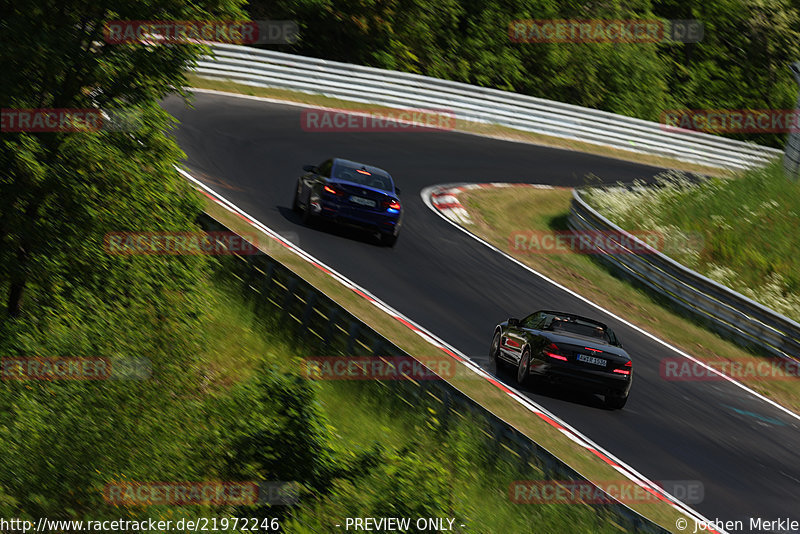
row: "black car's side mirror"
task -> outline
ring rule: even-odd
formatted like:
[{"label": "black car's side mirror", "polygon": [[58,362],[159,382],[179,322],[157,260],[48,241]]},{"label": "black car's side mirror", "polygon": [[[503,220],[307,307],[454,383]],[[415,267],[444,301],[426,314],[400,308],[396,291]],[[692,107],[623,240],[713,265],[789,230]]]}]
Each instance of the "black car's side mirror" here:
[{"label": "black car's side mirror", "polygon": [[519,319],[515,318],[509,318],[508,321],[508,325],[511,326],[515,326],[513,327],[519,326],[520,322]]},{"label": "black car's side mirror", "polygon": [[307,172],[311,172],[316,173],[318,170],[316,166],[312,165],[305,165],[304,167],[303,165],[303,170]]},{"label": "black car's side mirror", "polygon": [[399,195],[401,192],[400,188],[395,186],[395,192]]}]

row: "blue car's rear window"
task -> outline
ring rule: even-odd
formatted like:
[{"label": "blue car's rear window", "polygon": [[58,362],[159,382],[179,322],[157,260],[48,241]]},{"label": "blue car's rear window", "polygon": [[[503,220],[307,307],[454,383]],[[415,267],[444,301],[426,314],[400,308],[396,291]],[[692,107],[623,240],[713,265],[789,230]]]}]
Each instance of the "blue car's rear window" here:
[{"label": "blue car's rear window", "polygon": [[333,177],[340,180],[344,180],[358,184],[391,192],[393,189],[392,179],[386,174],[360,167],[339,163],[335,165],[333,172]]}]

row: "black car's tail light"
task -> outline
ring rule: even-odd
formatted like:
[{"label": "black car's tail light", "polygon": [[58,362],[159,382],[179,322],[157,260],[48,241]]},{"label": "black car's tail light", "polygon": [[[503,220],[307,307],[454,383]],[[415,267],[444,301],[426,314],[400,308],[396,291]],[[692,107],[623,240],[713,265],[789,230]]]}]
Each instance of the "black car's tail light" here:
[{"label": "black car's tail light", "polygon": [[568,361],[568,358],[559,352],[559,347],[554,343],[549,344],[544,350],[544,354],[549,357],[555,359],[563,361]]},{"label": "black car's tail light", "polygon": [[390,199],[392,200],[387,200],[382,202],[382,206],[386,209],[398,210],[398,212],[401,208],[399,201],[395,199]]},{"label": "black car's tail light", "polygon": [[632,361],[628,359],[628,362],[621,368],[614,369],[613,372],[616,373],[626,375],[630,375],[631,373],[632,365]]}]

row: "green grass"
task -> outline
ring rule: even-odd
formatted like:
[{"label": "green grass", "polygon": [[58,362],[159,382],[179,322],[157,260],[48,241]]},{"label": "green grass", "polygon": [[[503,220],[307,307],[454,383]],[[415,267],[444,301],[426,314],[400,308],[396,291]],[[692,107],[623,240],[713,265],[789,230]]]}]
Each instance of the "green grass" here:
[{"label": "green grass", "polygon": [[[525,408],[485,380],[479,379],[463,365],[458,364],[456,376],[447,380],[490,411],[500,417],[590,479],[598,481],[618,479],[620,474],[605,462],[576,443],[545,421],[533,415]],[[409,354],[424,362],[439,362],[444,354],[424,340],[414,332],[385,313],[377,313],[374,306],[357,294],[296,255],[281,247],[269,250],[271,256],[323,292],[365,323]],[[545,198],[527,197],[523,207],[530,214],[538,213],[538,209],[547,208],[541,217],[548,221],[552,218],[563,219],[569,205],[569,191],[544,191],[543,194],[557,193],[558,197],[549,195]],[[630,507],[668,529],[673,529],[677,518],[684,517],[668,505],[658,502],[634,502]],[[269,238],[243,220],[208,199],[206,206],[206,212],[234,231],[242,233],[257,233],[259,242],[268,243]],[[498,240],[498,246],[507,246],[506,234]],[[506,202],[516,195],[509,190],[505,190]],[[699,336],[698,341],[704,342],[705,338]]]},{"label": "green grass", "polygon": [[[389,392],[386,386],[371,382],[315,381],[315,392],[337,449],[355,453],[378,447],[390,457],[417,457],[422,483],[434,485],[441,492],[447,507],[439,511],[439,517],[456,517],[465,528],[457,527],[455,532],[619,532],[604,516],[598,517],[590,507],[580,504],[538,505],[512,503],[507,496],[511,481],[543,478],[538,470],[508,454],[492,454],[478,423],[470,418],[451,415],[445,426],[439,415],[424,403],[414,410]],[[257,315],[245,298],[239,296],[232,280],[213,289],[218,299],[209,310],[210,359],[214,362],[213,382],[220,388],[229,387],[233,381],[247,380],[264,361],[283,371],[295,370],[302,356],[320,355],[317,349],[308,346],[298,351],[296,343],[279,333],[285,329],[273,318]],[[394,483],[385,473],[392,465],[371,469],[358,479],[337,480],[332,495],[303,503],[285,524],[291,532],[341,532],[334,525],[349,517],[393,515],[398,511],[378,507],[384,494],[391,491]]]},{"label": "green grass", "polygon": [[800,183],[786,178],[779,163],[764,169],[752,170],[733,178],[713,178],[696,186],[678,174],[665,177],[658,188],[643,188],[632,191],[618,190],[593,190],[586,196],[589,202],[616,223],[629,230],[660,230],[666,233],[699,234],[702,247],[691,247],[679,253],[671,254],[677,261],[795,320],[800,321]]},{"label": "green grass", "polygon": [[[14,414],[6,413],[0,427],[10,442],[1,442],[6,460],[29,461],[37,465],[62,460],[77,475],[91,477],[95,482],[49,482],[65,474],[58,468],[19,469],[0,465],[0,480],[24,481],[23,489],[7,492],[11,486],[0,488],[0,512],[7,516],[35,514],[34,510],[17,510],[15,497],[27,498],[28,488],[50,509],[62,510],[60,519],[105,519],[100,490],[107,481],[188,480],[240,480],[226,470],[227,462],[244,450],[232,434],[244,436],[255,427],[266,429],[275,424],[253,380],[270,371],[297,376],[301,358],[326,355],[321,348],[287,334],[294,327],[258,301],[258,295],[228,274],[224,259],[203,292],[203,350],[181,361],[166,375],[155,370],[154,380],[89,384],[84,382],[32,383],[3,383],[6,402],[14,404]],[[425,394],[418,399],[390,383],[316,380],[310,383],[314,404],[321,415],[325,440],[340,471],[329,490],[309,490],[295,508],[281,517],[286,532],[339,532],[346,517],[425,517],[456,518],[454,532],[590,532],[619,533],[611,515],[584,504],[514,504],[507,491],[512,481],[544,478],[538,468],[487,442],[482,421],[443,409]],[[171,519],[255,514],[251,509],[149,505],[111,511],[121,517]],[[46,411],[47,435],[23,433],[16,439],[6,426],[34,422]],[[80,465],[71,461],[67,450],[83,456],[83,446],[64,437],[89,436],[92,448]],[[73,354],[69,340],[45,338],[53,354]],[[189,384],[183,396],[159,387],[163,379],[175,379],[175,384]],[[137,392],[153,388],[160,392],[146,402],[130,405]],[[73,497],[81,504],[93,498],[99,503],[84,513],[68,505]],[[129,424],[144,432],[130,441],[118,433]],[[81,425],[65,424],[63,428],[47,423],[64,420],[69,413]],[[36,448],[42,437],[59,446],[57,450]],[[136,455],[158,453],[140,467]],[[115,451],[113,460],[95,452],[94,448]],[[35,398],[51,399],[55,406],[35,404]],[[37,452],[13,457],[6,449]],[[92,332],[91,327],[75,323],[74,328]],[[17,395],[18,389],[31,392],[27,398]],[[170,459],[161,465],[155,463],[166,454]],[[378,461],[361,465],[364,458]]]},{"label": "green grass", "polygon": [[[553,254],[537,254],[515,250],[508,237],[518,231],[552,231],[565,230],[572,192],[567,189],[545,190],[522,188],[502,188],[466,191],[458,197],[470,214],[474,223],[468,229],[538,271],[662,339],[700,359],[711,362],[730,361],[756,364],[763,362],[763,358],[750,353],[704,328],[691,319],[677,313],[667,303],[619,278],[603,264],[591,255],[568,252]],[[772,380],[767,377],[748,376],[739,380],[745,384],[796,412],[800,412],[800,383],[795,380]],[[664,358],[670,354],[664,349]]]}]

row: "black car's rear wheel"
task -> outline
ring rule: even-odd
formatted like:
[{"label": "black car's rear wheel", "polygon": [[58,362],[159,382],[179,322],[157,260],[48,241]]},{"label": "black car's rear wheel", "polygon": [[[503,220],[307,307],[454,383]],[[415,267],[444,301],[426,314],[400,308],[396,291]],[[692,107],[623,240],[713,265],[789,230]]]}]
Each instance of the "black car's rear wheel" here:
[{"label": "black car's rear wheel", "polygon": [[299,203],[299,195],[300,187],[298,183],[298,187],[295,188],[295,191],[292,206],[292,210],[298,214],[301,210]]},{"label": "black car's rear wheel", "polygon": [[620,396],[622,395],[614,395],[610,394],[605,396],[605,406],[610,409],[614,410],[621,409],[625,406],[629,395]]},{"label": "black car's rear wheel", "polygon": [[304,225],[310,227],[314,226],[316,219],[315,215],[312,212],[311,200],[309,196],[308,201],[303,211],[302,216],[302,221]]},{"label": "black car's rear wheel", "polygon": [[495,364],[498,369],[501,364],[500,357],[500,342],[501,336],[500,332],[496,332],[493,338],[491,346],[489,355],[491,359]]},{"label": "black car's rear wheel", "polygon": [[517,383],[523,386],[527,379],[529,374],[530,358],[530,351],[526,348],[521,355],[517,372]]}]

